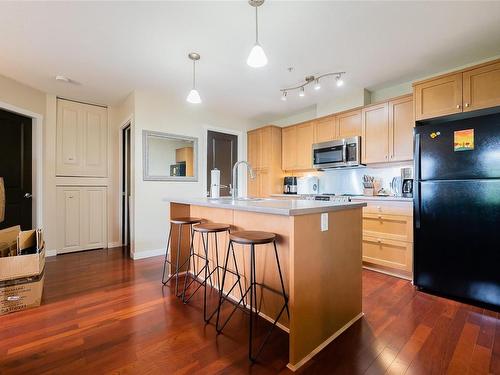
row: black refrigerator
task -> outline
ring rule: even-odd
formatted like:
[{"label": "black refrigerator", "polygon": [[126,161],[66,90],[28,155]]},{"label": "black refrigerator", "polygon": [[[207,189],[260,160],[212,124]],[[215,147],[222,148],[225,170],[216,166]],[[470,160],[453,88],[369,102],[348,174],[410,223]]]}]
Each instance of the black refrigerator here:
[{"label": "black refrigerator", "polygon": [[500,113],[436,124],[417,124],[415,129],[414,182],[414,285],[422,289],[498,309],[500,305]]}]

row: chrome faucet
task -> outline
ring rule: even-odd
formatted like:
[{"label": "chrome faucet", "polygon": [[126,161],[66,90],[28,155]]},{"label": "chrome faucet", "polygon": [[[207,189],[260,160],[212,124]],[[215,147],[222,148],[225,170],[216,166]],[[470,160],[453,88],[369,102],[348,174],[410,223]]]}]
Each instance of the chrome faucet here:
[{"label": "chrome faucet", "polygon": [[248,170],[249,170],[250,178],[253,179],[255,178],[255,174],[250,164],[246,161],[240,161],[236,163],[235,163],[233,167],[232,178],[232,187],[231,191],[232,199],[235,200],[238,196],[238,178],[237,173],[239,165],[244,164],[246,165]]}]

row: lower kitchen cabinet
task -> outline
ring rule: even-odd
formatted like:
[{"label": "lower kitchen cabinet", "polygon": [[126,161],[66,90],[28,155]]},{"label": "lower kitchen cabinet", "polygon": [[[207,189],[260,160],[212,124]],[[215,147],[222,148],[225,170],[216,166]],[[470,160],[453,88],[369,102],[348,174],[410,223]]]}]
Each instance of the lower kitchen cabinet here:
[{"label": "lower kitchen cabinet", "polygon": [[399,270],[405,272],[400,276],[404,276],[412,271],[412,252],[413,244],[410,242],[398,241],[364,235],[363,238],[363,261],[376,265],[385,267],[387,271],[391,270],[397,274]]},{"label": "lower kitchen cabinet", "polygon": [[58,234],[58,253],[62,253],[107,247],[107,188],[98,186],[57,186],[57,212]]}]

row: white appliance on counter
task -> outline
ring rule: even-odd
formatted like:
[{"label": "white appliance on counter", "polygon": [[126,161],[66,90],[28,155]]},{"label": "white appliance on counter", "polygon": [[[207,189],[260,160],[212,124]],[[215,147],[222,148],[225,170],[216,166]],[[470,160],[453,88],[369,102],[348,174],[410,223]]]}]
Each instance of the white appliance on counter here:
[{"label": "white appliance on counter", "polygon": [[297,179],[297,194],[299,195],[303,194],[304,195],[315,195],[319,194],[319,181],[318,177],[314,176],[308,176],[304,177],[301,177]]}]

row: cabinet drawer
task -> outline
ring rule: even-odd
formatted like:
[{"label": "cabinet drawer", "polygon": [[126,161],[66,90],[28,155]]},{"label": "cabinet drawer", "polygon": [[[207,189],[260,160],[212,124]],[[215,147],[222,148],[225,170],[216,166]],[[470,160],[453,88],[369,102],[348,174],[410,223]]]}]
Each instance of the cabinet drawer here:
[{"label": "cabinet drawer", "polygon": [[363,236],[363,243],[362,247],[363,251],[363,261],[395,269],[411,272],[412,270],[412,256],[413,244],[408,242],[390,240],[368,236]]},{"label": "cabinet drawer", "polygon": [[367,206],[363,208],[363,214],[383,214],[396,215],[413,216],[413,206],[412,202],[392,202],[370,201],[365,201],[367,204]]},{"label": "cabinet drawer", "polygon": [[375,214],[364,213],[363,216],[363,234],[366,235],[376,237],[381,237],[387,239],[409,242],[413,242],[413,226],[411,217],[399,215]]}]

